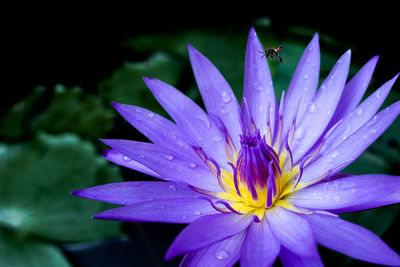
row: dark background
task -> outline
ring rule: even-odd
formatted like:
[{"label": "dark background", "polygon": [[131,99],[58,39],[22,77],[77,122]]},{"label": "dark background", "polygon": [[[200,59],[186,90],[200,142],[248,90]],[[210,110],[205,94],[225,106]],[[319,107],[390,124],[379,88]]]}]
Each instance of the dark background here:
[{"label": "dark background", "polygon": [[[55,84],[63,84],[68,87],[78,85],[87,91],[96,93],[98,83],[111,75],[123,62],[141,60],[140,56],[120,43],[130,37],[145,33],[171,31],[194,28],[216,28],[222,31],[237,27],[250,29],[254,20],[267,15],[271,20],[271,29],[276,32],[285,32],[289,26],[295,25],[313,29],[321,34],[333,36],[339,43],[343,43],[343,49],[338,55],[345,51],[348,43],[357,48],[352,55],[352,60],[363,63],[375,55],[381,55],[374,76],[377,80],[383,82],[394,76],[400,69],[398,63],[400,59],[399,42],[397,38],[399,26],[396,17],[386,11],[374,10],[367,14],[360,10],[348,11],[345,15],[341,9],[326,14],[327,8],[317,14],[298,13],[294,15],[288,13],[284,3],[272,3],[265,6],[254,5],[248,12],[245,8],[242,13],[230,11],[229,5],[214,13],[201,12],[195,7],[183,6],[175,11],[155,12],[154,7],[137,7],[127,10],[123,8],[118,10],[104,8],[101,12],[91,9],[81,10],[81,7],[45,7],[31,10],[27,6],[24,12],[12,12],[3,25],[2,42],[6,47],[3,51],[2,64],[6,71],[2,80],[0,114],[7,110],[16,102],[21,99],[35,86],[42,85],[48,88],[53,88]],[[96,260],[113,261],[117,267],[120,255],[129,255],[133,250],[137,253],[159,253],[146,250],[146,240],[153,240],[158,235],[163,235],[165,240],[171,242],[182,226],[164,226],[160,231],[159,224],[146,224],[145,231],[136,228],[144,226],[139,224],[122,226],[126,233],[150,232],[152,236],[142,237],[143,246],[117,241],[109,247],[100,246],[78,252],[66,252],[68,257],[77,264],[90,263]],[[400,251],[398,227],[400,220],[399,215],[390,229],[383,237],[394,250]],[[160,251],[165,251],[169,244],[163,241],[155,247]],[[365,266],[365,263],[355,263],[355,266]],[[157,258],[155,265],[160,265]]]}]

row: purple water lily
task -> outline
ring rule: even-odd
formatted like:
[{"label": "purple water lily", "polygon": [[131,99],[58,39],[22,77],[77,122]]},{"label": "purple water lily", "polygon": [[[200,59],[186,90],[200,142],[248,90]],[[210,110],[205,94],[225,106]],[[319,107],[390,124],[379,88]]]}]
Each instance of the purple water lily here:
[{"label": "purple water lily", "polygon": [[320,56],[317,33],[302,55],[286,94],[282,94],[279,106],[274,93],[273,84],[266,58],[260,58],[258,51],[264,51],[253,28],[247,43],[243,100],[240,106],[227,82],[211,62],[190,45],[188,49],[195,77],[205,105],[207,113],[178,90],[156,79],[144,78],[145,82],[159,102],[172,118],[173,122],[141,107],[112,103],[118,112],[131,124],[149,139],[151,143],[114,139],[101,140],[111,148],[104,153],[105,158],[115,163],[164,180],[159,182],[122,182],[73,191],[72,195],[123,205],[93,216],[99,219],[177,223],[189,224],[174,240],[166,255],[166,259],[185,254],[181,266],[231,266],[239,260],[242,266],[271,266],[278,256],[284,266],[323,266],[317,250],[317,243],[355,258],[377,264],[400,265],[400,256],[369,230],[341,219],[337,214],[373,208],[400,202],[400,177],[385,175],[347,175],[338,173],[351,163],[376,139],[382,134],[400,112],[400,100],[377,113],[397,77],[397,75],[360,103],[373,73],[378,57],[374,57],[346,84],[351,52],[347,51],[338,61],[318,90]]}]

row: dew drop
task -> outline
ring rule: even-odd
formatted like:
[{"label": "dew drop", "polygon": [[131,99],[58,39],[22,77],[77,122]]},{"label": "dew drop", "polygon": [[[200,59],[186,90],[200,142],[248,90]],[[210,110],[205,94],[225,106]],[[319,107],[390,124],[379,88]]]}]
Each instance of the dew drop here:
[{"label": "dew drop", "polygon": [[197,119],[205,124],[205,126],[207,129],[211,128],[211,123],[209,119],[205,116],[201,116],[203,117],[198,117]]},{"label": "dew drop", "polygon": [[371,132],[372,134],[376,134],[377,130],[375,129],[374,128]]},{"label": "dew drop", "polygon": [[225,114],[229,113],[229,109],[222,109],[219,111],[223,114]]},{"label": "dew drop", "polygon": [[353,188],[352,189],[351,187],[350,192],[354,194],[357,192],[357,189]]},{"label": "dew drop", "polygon": [[146,115],[150,118],[153,118],[154,117],[154,113],[150,112]]},{"label": "dew drop", "polygon": [[335,75],[331,75],[330,78],[330,80],[333,80],[335,77]]},{"label": "dew drop", "polygon": [[304,136],[304,129],[301,127],[300,127],[296,129],[294,136],[296,139],[302,139]]},{"label": "dew drop", "polygon": [[364,111],[363,108],[358,108],[356,111],[356,116],[360,117],[361,116],[362,116]]},{"label": "dew drop", "polygon": [[161,205],[160,208],[161,210],[165,210],[165,206]]},{"label": "dew drop", "polygon": [[376,114],[371,120],[366,123],[366,127],[367,125],[368,127],[376,123],[377,119],[377,118]]},{"label": "dew drop", "polygon": [[130,157],[124,156],[123,157],[123,161],[128,162],[133,160],[129,158]]},{"label": "dew drop", "polygon": [[193,214],[197,216],[200,216],[201,214],[201,212],[199,211],[194,211]]},{"label": "dew drop", "polygon": [[305,79],[308,79],[309,77],[308,73],[307,75],[306,73],[304,76]]},{"label": "dew drop", "polygon": [[167,154],[166,154],[162,156],[168,160],[173,160],[174,158],[174,156]]},{"label": "dew drop", "polygon": [[142,109],[138,108],[137,108],[134,110],[138,113],[141,113],[142,111]]},{"label": "dew drop", "polygon": [[187,216],[186,215],[182,215],[182,219],[187,219]]},{"label": "dew drop", "polygon": [[190,169],[191,168],[195,168],[197,165],[196,163],[192,162],[190,163],[189,164]]},{"label": "dew drop", "polygon": [[331,158],[332,156],[332,159],[336,159],[336,158],[339,154],[339,152],[335,150],[332,154]]},{"label": "dew drop", "polygon": [[311,59],[309,58],[307,58],[306,63],[310,63],[311,61]]},{"label": "dew drop", "polygon": [[304,91],[308,92],[306,91],[309,91],[309,89],[310,88],[306,87],[305,86]]},{"label": "dew drop", "polygon": [[224,103],[228,103],[231,102],[232,98],[230,94],[229,93],[224,91],[223,93],[222,91],[221,97],[222,95],[222,100]]},{"label": "dew drop", "polygon": [[340,195],[335,195],[334,198],[335,201],[338,202],[339,202],[341,198]]},{"label": "dew drop", "polygon": [[217,252],[216,253],[215,255],[216,259],[221,260],[227,260],[230,256],[229,252],[228,252],[224,250],[221,250]]},{"label": "dew drop", "polygon": [[176,190],[176,186],[174,185],[170,185],[169,188],[170,191],[175,192]]},{"label": "dew drop", "polygon": [[139,156],[141,159],[145,159],[146,158],[145,155],[141,155]]},{"label": "dew drop", "polygon": [[316,113],[317,112],[317,108],[315,104],[313,103],[311,103],[308,110],[310,113]]},{"label": "dew drop", "polygon": [[221,136],[217,136],[211,139],[213,140],[211,141],[215,142],[219,142],[223,141],[223,140]]}]

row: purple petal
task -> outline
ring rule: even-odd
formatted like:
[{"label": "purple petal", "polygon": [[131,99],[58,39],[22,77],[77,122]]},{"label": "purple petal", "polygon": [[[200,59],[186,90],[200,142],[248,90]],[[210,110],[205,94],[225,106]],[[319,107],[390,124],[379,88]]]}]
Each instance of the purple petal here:
[{"label": "purple petal", "polygon": [[201,147],[204,152],[210,157],[217,161],[223,167],[228,168],[225,151],[225,136],[203,110],[189,98],[173,87],[156,79],[144,78],[145,83],[149,87],[153,94],[159,102],[174,120],[179,127],[186,140],[195,146]]},{"label": "purple petal", "polygon": [[326,215],[315,214],[311,215],[305,216],[309,222],[313,230],[314,235],[318,243],[329,248],[340,252],[354,258],[377,264],[400,266],[400,256],[383,242],[378,236],[366,229],[358,225],[345,221],[338,217]]},{"label": "purple petal", "polygon": [[344,89],[336,110],[330,122],[330,126],[332,126],[338,121],[350,112],[357,106],[364,94],[367,88],[370,81],[379,57],[375,56],[366,63],[361,69],[346,85]]},{"label": "purple petal", "polygon": [[400,100],[385,109],[376,115],[355,132],[334,148],[325,151],[314,161],[306,168],[304,169],[302,182],[311,182],[318,179],[331,170],[331,176],[339,172],[347,166],[353,161],[372,143],[381,135],[397,116],[400,112]]},{"label": "purple petal", "polygon": [[350,62],[350,49],[340,58],[317,92],[309,106],[307,112],[302,119],[295,131],[294,138],[291,147],[295,163],[307,152],[320,137],[324,131],[331,118],[342,93],[348,73]]},{"label": "purple petal", "polygon": [[116,220],[127,221],[155,222],[176,223],[190,223],[204,215],[217,213],[208,202],[203,199],[191,198],[176,198],[174,199],[161,199],[145,202],[135,204],[104,211],[92,217],[96,219]]},{"label": "purple petal", "polygon": [[264,51],[253,27],[251,28],[247,45],[245,67],[244,87],[243,98],[246,99],[250,112],[255,123],[263,136],[267,131],[266,127],[267,117],[269,112],[270,123],[271,123],[272,132],[273,134],[276,108],[275,106],[276,102],[272,80],[266,57],[260,58],[262,57],[259,51]]},{"label": "purple petal", "polygon": [[241,252],[241,266],[245,267],[258,266],[272,266],[280,250],[280,244],[273,234],[266,219],[261,222],[257,223],[253,222],[248,229],[243,245]]},{"label": "purple petal", "polygon": [[306,257],[298,255],[292,252],[288,249],[284,247],[281,247],[279,257],[283,266],[286,267],[323,267],[324,265],[319,255],[317,250],[316,249],[312,257]]},{"label": "purple petal", "polygon": [[196,187],[212,191],[220,191],[221,189],[215,176],[211,172],[210,170],[196,164],[192,161],[172,151],[154,144],[126,140],[108,139],[106,140],[101,140],[107,145],[118,151],[120,153],[140,163],[161,175],[162,179],[186,183]]},{"label": "purple petal", "polygon": [[[129,105],[121,104],[113,102],[113,104],[116,109],[130,124],[147,137],[150,141],[154,143],[175,151],[183,155],[187,155],[194,159],[198,158],[190,145],[187,144],[178,126],[164,117],[140,107]],[[199,159],[197,163],[202,163]]]},{"label": "purple petal", "polygon": [[385,175],[361,175],[357,176],[351,176],[321,183],[314,185],[291,194],[287,200],[293,205],[304,208],[322,210],[335,210],[335,212],[350,212],[393,204],[400,202],[400,177]]},{"label": "purple petal", "polygon": [[394,83],[398,76],[397,74],[394,78],[387,82],[378,89],[365,100],[352,112],[348,113],[329,135],[326,139],[326,147],[333,148],[346,138],[357,130],[375,115],[378,110],[384,101]]},{"label": "purple petal", "polygon": [[245,233],[243,232],[233,236],[222,241],[194,252],[187,253],[184,258],[179,267],[195,267],[200,266],[219,267],[232,266],[239,260],[241,247],[244,237]]},{"label": "purple petal", "polygon": [[278,206],[266,212],[266,217],[271,228],[271,230],[282,245],[288,248],[295,253],[307,257],[311,257],[316,249],[316,245],[313,237],[311,229],[306,220],[292,212]]},{"label": "purple petal", "polygon": [[170,182],[139,181],[135,182],[123,182],[101,185],[84,189],[72,191],[71,194],[76,196],[122,205],[127,205],[159,199],[184,198],[189,198],[198,196],[199,194],[183,186]]},{"label": "purple petal", "polygon": [[217,214],[211,215],[201,217],[189,225],[179,234],[171,245],[166,255],[166,259],[170,259],[178,255],[200,249],[213,244],[217,242],[235,235],[246,229],[253,219],[252,218],[232,213],[221,213]]},{"label": "purple petal", "polygon": [[[283,121],[283,133],[286,134],[291,127],[295,116],[298,124],[308,108],[317,88],[319,79],[320,57],[320,52],[318,38],[320,37],[316,33],[313,38],[305,50],[299,62],[289,86],[285,97]],[[298,108],[297,114],[296,112],[297,106]]]},{"label": "purple petal", "polygon": [[102,153],[103,157],[112,162],[118,165],[126,167],[134,170],[157,178],[162,179],[160,175],[157,173],[148,168],[142,164],[138,162],[133,160],[126,156],[113,149],[108,149],[110,150],[107,150]]},{"label": "purple petal", "polygon": [[239,138],[241,128],[240,127],[240,123],[238,111],[239,107],[236,97],[231,88],[219,71],[211,62],[198,51],[190,45],[188,45],[189,54],[196,81],[203,99],[206,108],[208,113],[219,117],[226,127],[236,147],[236,148],[240,147]]}]

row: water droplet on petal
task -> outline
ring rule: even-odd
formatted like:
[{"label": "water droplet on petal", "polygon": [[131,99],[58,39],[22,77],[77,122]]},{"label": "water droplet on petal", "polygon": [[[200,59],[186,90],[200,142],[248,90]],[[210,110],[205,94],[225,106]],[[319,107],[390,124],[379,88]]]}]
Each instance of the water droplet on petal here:
[{"label": "water droplet on petal", "polygon": [[308,79],[309,75],[307,74],[305,74],[304,77],[306,79]]},{"label": "water droplet on petal", "polygon": [[224,91],[223,93],[222,91],[221,97],[222,95],[222,100],[224,103],[228,103],[231,102],[232,98],[230,94],[229,93]]},{"label": "water droplet on petal", "polygon": [[356,111],[356,116],[360,117],[361,116],[362,116],[364,111],[363,108],[358,108]]},{"label": "water droplet on petal", "polygon": [[150,112],[146,115],[150,118],[153,118],[154,117],[154,113]]},{"label": "water droplet on petal", "polygon": [[201,212],[199,211],[194,211],[193,214],[197,216],[200,216],[201,214]]},{"label": "water droplet on petal", "polygon": [[191,168],[195,168],[197,165],[196,163],[192,162],[190,163],[189,164],[190,169]]},{"label": "water droplet on petal", "polygon": [[336,158],[339,154],[339,152],[335,150],[332,154],[331,158],[332,156],[332,159],[336,159]]},{"label": "water droplet on petal", "polygon": [[145,155],[141,155],[139,156],[141,159],[145,159],[146,158]]},{"label": "water droplet on petal", "polygon": [[315,104],[313,103],[311,103],[308,110],[310,113],[316,113],[317,112],[317,108]]},{"label": "water droplet on petal", "polygon": [[370,126],[376,123],[377,119],[377,118],[376,114],[371,120],[366,123],[366,126]]},{"label": "water droplet on petal", "polygon": [[123,157],[123,161],[128,162],[133,160],[129,158],[130,157],[124,156]]},{"label": "water droplet on petal", "polygon": [[174,156],[168,154],[164,154],[166,155],[163,155],[165,159],[166,158],[168,160],[173,160],[174,158]]},{"label": "water droplet on petal", "polygon": [[222,109],[219,111],[223,114],[225,114],[229,113],[229,109]]},{"label": "water droplet on petal", "polygon": [[307,92],[309,89],[308,87],[305,87],[304,90],[305,91]]},{"label": "water droplet on petal", "polygon": [[221,260],[227,260],[230,256],[229,252],[228,252],[224,250],[221,250],[217,252],[216,253],[215,255],[216,259]]},{"label": "water droplet on petal", "polygon": [[294,136],[296,139],[302,139],[304,136],[304,129],[301,127],[300,127],[296,129]]},{"label": "water droplet on petal", "polygon": [[176,186],[174,185],[170,185],[169,188],[170,191],[175,192],[176,190]]},{"label": "water droplet on petal", "polygon": [[350,189],[351,193],[355,194],[357,191],[357,189],[353,188]]},{"label": "water droplet on petal", "polygon": [[161,205],[160,208],[162,210],[166,209],[165,208],[165,206]]},{"label": "water droplet on petal", "polygon": [[207,129],[211,128],[211,123],[207,116],[201,116],[203,117],[198,117],[197,119],[205,124],[205,126]]},{"label": "water droplet on petal", "polygon": [[341,198],[340,195],[335,195],[334,198],[335,201],[338,202],[342,199]]},{"label": "water droplet on petal", "polygon": [[307,58],[306,63],[310,63],[311,61],[311,59],[309,58]]},{"label": "water droplet on petal", "polygon": [[182,219],[186,219],[188,217],[186,215],[182,215]]}]

